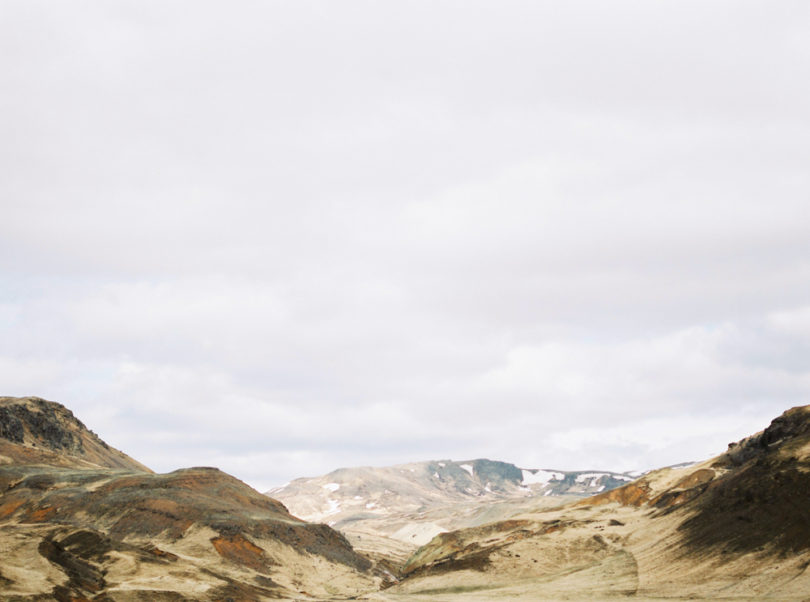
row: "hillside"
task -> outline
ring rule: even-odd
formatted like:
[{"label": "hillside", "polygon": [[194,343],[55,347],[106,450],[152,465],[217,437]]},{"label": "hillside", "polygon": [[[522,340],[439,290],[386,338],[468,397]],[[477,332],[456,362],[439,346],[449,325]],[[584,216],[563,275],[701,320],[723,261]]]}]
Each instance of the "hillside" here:
[{"label": "hillside", "polygon": [[74,416],[72,412],[60,404],[35,397],[0,397],[0,464],[22,464],[41,463],[54,466],[77,467],[100,467],[151,472],[148,468],[125,454],[109,446]]},{"label": "hillside", "polygon": [[731,445],[725,454],[690,467],[654,471],[625,486],[551,510],[526,512],[507,520],[438,535],[409,559],[403,570],[401,583],[375,599],[450,600],[463,593],[463,599],[600,599],[617,596],[637,598],[806,600],[810,587],[810,441],[810,405],[786,411],[762,432]]},{"label": "hillside", "polygon": [[[724,454],[697,464],[651,471],[628,483],[629,475],[527,471],[491,460],[429,462],[377,469],[350,469],[296,482],[300,493],[309,487],[337,508],[340,531],[296,517],[281,502],[261,494],[235,478],[213,468],[192,468],[156,475],[93,435],[64,406],[36,398],[3,398],[0,407],[0,600],[114,601],[226,601],[359,599],[384,601],[523,600],[686,599],[808,600],[810,575],[810,406],[789,409],[761,432],[730,445]],[[625,481],[624,485],[585,497],[575,488],[600,487],[599,479]],[[371,516],[356,515],[358,504]]]},{"label": "hillside", "polygon": [[291,597],[302,598],[347,597],[378,588],[385,575],[366,558],[356,553],[342,535],[325,525],[308,523],[291,515],[281,503],[260,494],[233,477],[213,468],[194,468],[158,475],[106,445],[61,405],[36,398],[3,398],[0,408],[0,433],[3,459],[0,476],[0,600],[100,600],[111,601],[160,600],[260,600]]}]

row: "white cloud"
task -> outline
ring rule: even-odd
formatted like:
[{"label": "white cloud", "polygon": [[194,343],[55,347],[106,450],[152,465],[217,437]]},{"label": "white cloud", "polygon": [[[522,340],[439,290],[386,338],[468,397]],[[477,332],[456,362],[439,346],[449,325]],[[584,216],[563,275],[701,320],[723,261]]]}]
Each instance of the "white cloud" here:
[{"label": "white cloud", "polygon": [[0,156],[6,168],[0,187],[0,373],[8,393],[32,393],[66,402],[97,432],[148,464],[217,463],[262,484],[346,465],[486,455],[538,466],[579,467],[595,456],[622,466],[679,461],[688,452],[713,449],[715,436],[723,439],[808,398],[810,239],[808,150],[810,83],[794,74],[806,71],[810,52],[800,4],[595,2],[417,2],[405,4],[247,3],[225,10],[217,3],[115,2],[97,6],[8,2],[0,34]]},{"label": "white cloud", "polygon": [[810,306],[806,306],[787,310],[774,311],[767,316],[768,323],[775,329],[783,333],[803,338],[805,341],[810,340]]}]

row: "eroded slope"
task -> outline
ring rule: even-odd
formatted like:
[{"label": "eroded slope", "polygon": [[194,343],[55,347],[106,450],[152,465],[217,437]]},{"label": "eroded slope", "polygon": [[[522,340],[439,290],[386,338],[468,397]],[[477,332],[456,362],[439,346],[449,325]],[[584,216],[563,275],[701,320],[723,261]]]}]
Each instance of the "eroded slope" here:
[{"label": "eroded slope", "polygon": [[[0,470],[0,600],[258,600],[282,598],[345,598],[378,588],[384,577],[383,571],[355,551],[342,535],[325,525],[308,523],[291,515],[282,504],[259,493],[237,479],[213,468],[191,468],[160,475],[130,468],[101,468],[106,448],[60,405],[29,398],[17,406],[31,411],[3,413],[2,429],[14,440],[5,439],[6,461]],[[110,463],[126,461],[113,453]]]},{"label": "eroded slope", "polygon": [[151,472],[147,467],[107,444],[91,431],[63,405],[36,397],[0,397],[0,464],[24,464],[39,463],[62,466],[91,466],[128,469],[147,472]]},{"label": "eroded slope", "polygon": [[418,551],[405,565],[403,582],[380,596],[386,598],[444,599],[462,594],[464,598],[488,599],[510,597],[534,599],[563,598],[602,598],[612,596],[804,600],[810,588],[810,458],[810,406],[791,409],[775,420],[765,431],[731,446],[723,456],[687,468],[657,470],[625,486],[552,511],[528,513],[514,519],[440,535]]}]

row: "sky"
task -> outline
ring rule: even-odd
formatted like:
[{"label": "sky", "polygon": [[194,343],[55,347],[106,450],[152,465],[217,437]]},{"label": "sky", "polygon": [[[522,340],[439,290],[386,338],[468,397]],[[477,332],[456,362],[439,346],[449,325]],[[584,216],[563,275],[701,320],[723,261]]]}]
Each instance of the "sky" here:
[{"label": "sky", "polygon": [[61,402],[108,442],[161,473],[187,466],[218,466],[261,490],[343,467],[441,459],[492,458],[528,468],[635,470],[709,458],[793,406],[810,403],[810,7],[802,1],[403,1],[0,1],[0,395],[34,395]]}]

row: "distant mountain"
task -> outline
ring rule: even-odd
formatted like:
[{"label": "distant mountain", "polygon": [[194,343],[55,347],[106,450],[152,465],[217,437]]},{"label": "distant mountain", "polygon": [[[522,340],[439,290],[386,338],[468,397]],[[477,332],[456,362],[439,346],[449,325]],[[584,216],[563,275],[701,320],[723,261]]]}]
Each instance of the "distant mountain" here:
[{"label": "distant mountain", "polygon": [[159,475],[106,444],[91,432],[62,405],[37,398],[0,398],[0,600],[97,600],[107,602],[199,600],[203,601],[349,597],[378,588],[387,577],[383,569],[356,552],[341,534],[322,524],[311,524],[292,516],[280,502],[266,497],[235,478],[214,468],[192,468]]},{"label": "distant mountain", "polygon": [[634,480],[631,474],[599,471],[568,471],[545,469],[521,469],[512,464],[484,459],[463,461],[445,460],[413,463],[387,467],[343,468],[320,477],[299,479],[266,493],[282,502],[297,516],[315,522],[326,522],[345,535],[355,548],[367,556],[385,563],[395,572],[397,563],[404,563],[418,546],[426,543],[439,533],[503,519],[532,507],[549,507],[596,493],[610,490]]},{"label": "distant mountain", "polygon": [[463,591],[463,600],[524,599],[602,599],[631,596],[644,599],[674,598],[683,599],[807,600],[810,583],[810,405],[787,411],[760,433],[730,445],[726,454],[694,465],[651,471],[632,483],[553,509],[530,509],[503,520],[440,534],[410,557],[400,574],[402,582],[386,593],[394,599],[428,591],[437,598]]},{"label": "distant mountain", "polygon": [[284,486],[270,490],[266,494],[280,500],[296,515],[311,521],[324,521],[334,525],[364,517],[369,518],[406,512],[421,512],[444,504],[475,501],[483,503],[509,499],[542,496],[586,496],[616,488],[634,480],[633,474],[598,471],[568,471],[549,469],[521,469],[509,463],[484,459],[463,461],[444,460],[412,463],[387,467],[364,467],[339,469],[321,477],[299,478]]}]

